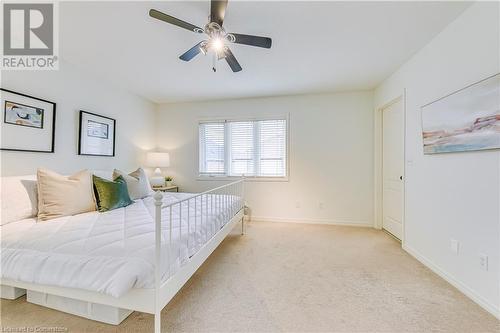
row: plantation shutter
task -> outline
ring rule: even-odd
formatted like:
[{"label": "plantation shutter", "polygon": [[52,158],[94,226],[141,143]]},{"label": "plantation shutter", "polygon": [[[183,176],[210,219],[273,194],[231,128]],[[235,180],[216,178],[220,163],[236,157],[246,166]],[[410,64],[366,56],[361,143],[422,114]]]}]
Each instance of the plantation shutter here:
[{"label": "plantation shutter", "polygon": [[201,123],[199,126],[199,166],[200,174],[225,174],[225,124],[223,123]]},{"label": "plantation shutter", "polygon": [[259,149],[259,163],[260,169],[259,176],[268,176],[281,177],[286,176],[286,120],[265,120],[258,122],[260,136]]},{"label": "plantation shutter", "polygon": [[229,174],[235,176],[239,176],[243,175],[248,176],[253,176],[255,173],[255,149],[254,144],[255,140],[254,129],[254,122],[250,121],[243,122],[229,122],[230,152],[230,167]]}]

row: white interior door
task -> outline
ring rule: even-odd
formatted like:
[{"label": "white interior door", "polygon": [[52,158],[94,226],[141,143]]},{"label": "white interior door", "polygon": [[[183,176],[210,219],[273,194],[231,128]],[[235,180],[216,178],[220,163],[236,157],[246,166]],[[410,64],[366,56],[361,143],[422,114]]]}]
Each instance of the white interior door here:
[{"label": "white interior door", "polygon": [[382,160],[383,166],[383,228],[399,239],[402,239],[403,227],[402,228],[403,218],[404,185],[403,181],[404,171],[404,106],[402,98],[393,103],[383,110],[383,156]]}]

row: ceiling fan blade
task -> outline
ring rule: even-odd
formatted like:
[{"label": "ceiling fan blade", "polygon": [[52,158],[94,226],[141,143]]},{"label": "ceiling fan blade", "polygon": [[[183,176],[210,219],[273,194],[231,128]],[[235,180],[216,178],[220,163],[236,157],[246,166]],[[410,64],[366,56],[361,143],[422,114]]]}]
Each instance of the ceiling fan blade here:
[{"label": "ceiling fan blade", "polygon": [[234,72],[238,72],[242,70],[242,68],[236,59],[231,51],[227,46],[225,49],[225,58],[228,64],[232,70]]},{"label": "ceiling fan blade", "polygon": [[150,9],[149,14],[152,17],[157,19],[177,26],[191,31],[199,33],[203,33],[203,29],[200,28],[194,25],[176,18],[172,16],[166,14],[154,9]]},{"label": "ceiling fan blade", "polygon": [[221,26],[222,28],[223,23],[228,0],[211,0],[211,5],[210,18],[211,22],[215,22]]},{"label": "ceiling fan blade", "polygon": [[192,59],[201,52],[201,45],[206,41],[201,41],[183,54],[179,57],[181,60],[185,61],[189,61]]},{"label": "ceiling fan blade", "polygon": [[[242,44],[259,47],[266,48],[271,48],[272,44],[272,38],[250,35],[240,34],[234,33],[230,33],[229,35],[228,33],[229,39],[229,40],[235,43]],[[234,36],[234,41],[233,41],[231,36]]]}]

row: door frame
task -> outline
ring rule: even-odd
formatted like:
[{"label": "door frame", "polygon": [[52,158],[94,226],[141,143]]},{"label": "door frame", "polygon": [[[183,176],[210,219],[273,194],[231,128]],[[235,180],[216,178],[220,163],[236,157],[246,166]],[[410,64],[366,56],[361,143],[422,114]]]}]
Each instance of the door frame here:
[{"label": "door frame", "polygon": [[374,192],[373,196],[374,206],[374,228],[382,230],[383,226],[383,111],[396,102],[402,101],[403,107],[403,139],[403,163],[403,189],[402,193],[403,197],[402,218],[402,237],[401,241],[403,246],[405,243],[405,231],[406,209],[406,162],[407,158],[406,153],[406,138],[407,134],[406,127],[406,115],[407,111],[406,96],[406,89],[404,89],[401,94],[378,107],[375,108],[374,115]]}]

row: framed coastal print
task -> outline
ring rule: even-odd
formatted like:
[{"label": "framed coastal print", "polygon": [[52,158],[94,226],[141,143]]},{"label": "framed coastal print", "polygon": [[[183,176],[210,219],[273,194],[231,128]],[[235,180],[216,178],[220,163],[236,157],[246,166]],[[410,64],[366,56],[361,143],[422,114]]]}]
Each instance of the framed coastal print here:
[{"label": "framed coastal print", "polygon": [[115,156],[115,132],[116,120],[111,118],[84,111],[80,111],[79,118],[79,140],[78,155],[104,156]]},{"label": "framed coastal print", "polygon": [[422,119],[424,154],[430,154],[496,149],[500,148],[500,74],[491,76],[422,107]]},{"label": "framed coastal print", "polygon": [[5,89],[0,87],[0,104],[2,109],[1,130],[1,150],[36,152],[53,153],[55,140],[56,103],[39,98]]}]

